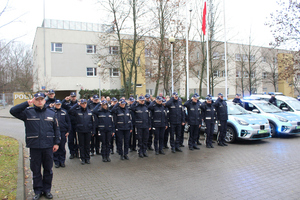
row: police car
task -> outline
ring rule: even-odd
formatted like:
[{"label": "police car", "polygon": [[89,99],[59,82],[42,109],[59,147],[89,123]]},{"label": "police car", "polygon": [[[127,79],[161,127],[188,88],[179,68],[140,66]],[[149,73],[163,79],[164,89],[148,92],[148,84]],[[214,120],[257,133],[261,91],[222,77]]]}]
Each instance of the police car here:
[{"label": "police car", "polygon": [[[277,105],[277,107],[284,111],[287,111],[292,112],[296,114],[300,115],[300,101],[292,97],[281,95],[276,95]],[[250,98],[259,98],[259,99],[268,101],[271,97],[270,95],[251,95]]]},{"label": "police car", "polygon": [[271,137],[269,123],[267,119],[257,114],[250,113],[240,106],[232,102],[227,102],[228,113],[227,130],[226,136],[225,138],[226,142],[232,143],[233,142],[237,139],[250,140],[258,140],[262,139],[269,138]]},{"label": "police car", "polygon": [[300,119],[299,115],[290,112],[286,112],[279,109],[279,108],[268,102],[263,100],[247,100],[243,99],[243,105],[245,109],[253,113],[257,113],[269,120],[271,132],[271,136],[275,136],[278,134],[296,134],[300,133]]}]

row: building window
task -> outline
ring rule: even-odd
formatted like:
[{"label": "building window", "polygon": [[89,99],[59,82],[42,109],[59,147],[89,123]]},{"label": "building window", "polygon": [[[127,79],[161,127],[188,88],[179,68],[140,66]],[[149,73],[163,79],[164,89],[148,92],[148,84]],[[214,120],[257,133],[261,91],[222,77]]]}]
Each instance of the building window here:
[{"label": "building window", "polygon": [[263,72],[262,74],[262,78],[265,79],[267,78],[267,72]]},{"label": "building window", "polygon": [[138,57],[137,61],[137,65],[140,66],[140,57]]},{"label": "building window", "polygon": [[243,54],[243,61],[248,61],[248,56],[245,54]]},{"label": "building window", "polygon": [[119,77],[120,73],[119,69],[117,68],[111,68],[110,71],[110,76],[113,77]]},{"label": "building window", "polygon": [[241,61],[241,55],[239,54],[235,54],[235,57],[236,61]]},{"label": "building window", "polygon": [[147,77],[151,77],[151,73],[149,69],[145,69],[145,76]]},{"label": "building window", "polygon": [[254,55],[250,55],[250,62],[255,62],[255,56]]},{"label": "building window", "polygon": [[87,77],[93,77],[97,76],[97,68],[87,67],[87,72],[86,70],[87,74]]},{"label": "building window", "polygon": [[132,59],[127,59],[127,63],[132,63]]},{"label": "building window", "polygon": [[240,78],[241,76],[241,72],[240,71],[236,71],[236,78]]},{"label": "building window", "polygon": [[89,54],[95,54],[96,52],[96,45],[86,45],[86,52]]},{"label": "building window", "polygon": [[266,93],[267,89],[266,86],[265,88],[264,86],[263,91],[265,91]]},{"label": "building window", "polygon": [[62,52],[63,48],[62,50],[62,43],[51,43],[51,51],[54,52]]},{"label": "building window", "polygon": [[201,58],[200,57],[200,53],[198,51],[197,53],[197,59]]},{"label": "building window", "polygon": [[275,56],[273,59],[274,64],[275,63],[277,63],[277,58]]},{"label": "building window", "polygon": [[219,53],[218,52],[214,52],[213,55],[213,59],[219,59]]},{"label": "building window", "polygon": [[226,77],[225,70],[224,70],[222,71],[221,72],[221,77]]},{"label": "building window", "polygon": [[153,95],[153,89],[146,89],[146,94]]},{"label": "building window", "polygon": [[142,84],[136,84],[136,87],[142,87]]},{"label": "building window", "polygon": [[262,62],[265,63],[266,63],[266,57],[262,57]]},{"label": "building window", "polygon": [[224,52],[221,56],[221,59],[224,60],[225,60],[225,54]]},{"label": "building window", "polygon": [[242,73],[245,75],[242,77],[246,78],[249,78],[249,74],[246,72]]},{"label": "building window", "polygon": [[219,77],[219,72],[220,71],[216,70],[214,71],[213,72],[213,76],[215,77]]},{"label": "building window", "polygon": [[251,72],[251,78],[255,78],[255,72]]},{"label": "building window", "polygon": [[117,55],[119,53],[119,49],[118,46],[110,46],[109,49],[109,54],[113,55]]},{"label": "building window", "polygon": [[145,49],[145,57],[151,57],[151,50],[149,49]]}]

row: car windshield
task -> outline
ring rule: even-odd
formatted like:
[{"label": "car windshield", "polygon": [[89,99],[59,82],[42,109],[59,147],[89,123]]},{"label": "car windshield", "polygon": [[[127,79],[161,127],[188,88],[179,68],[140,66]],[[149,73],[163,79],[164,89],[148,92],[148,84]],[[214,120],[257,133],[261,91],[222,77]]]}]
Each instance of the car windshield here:
[{"label": "car windshield", "polygon": [[294,109],[298,111],[300,111],[300,101],[296,100],[286,100],[287,103]]},{"label": "car windshield", "polygon": [[238,105],[232,104],[228,104],[228,114],[231,115],[238,115],[249,114],[245,109]]},{"label": "car windshield", "polygon": [[271,113],[282,112],[282,110],[281,110],[277,107],[270,103],[266,102],[263,102],[255,104],[258,106],[256,107],[258,107],[262,110],[267,113]]}]

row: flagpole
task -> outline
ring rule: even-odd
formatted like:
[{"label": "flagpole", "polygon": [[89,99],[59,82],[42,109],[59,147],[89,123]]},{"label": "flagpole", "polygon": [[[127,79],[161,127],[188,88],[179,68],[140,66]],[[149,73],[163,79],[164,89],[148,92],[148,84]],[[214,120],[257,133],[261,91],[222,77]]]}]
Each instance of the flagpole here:
[{"label": "flagpole", "polygon": [[[209,88],[209,81],[210,83],[209,78],[209,53],[208,46],[208,42],[209,28],[207,28],[209,24],[208,23],[208,15],[209,17],[208,13],[209,9],[206,8],[206,27],[205,25],[206,33],[206,38],[207,54],[207,94],[209,94],[210,93]],[[207,3],[206,6],[208,6]]]},{"label": "flagpole", "polygon": [[223,5],[224,21],[224,41],[225,39],[224,43],[224,47],[225,51],[224,50],[225,58],[225,97],[227,100],[228,93],[227,95],[228,91],[227,86],[228,88],[227,80],[228,82],[227,75],[227,46],[226,31],[226,25],[225,21],[226,23],[225,16],[225,0],[223,0]]},{"label": "flagpole", "polygon": [[189,57],[189,51],[188,53],[189,49],[188,42],[189,39],[188,34],[188,2],[190,1],[186,0],[186,88],[187,100],[189,100],[189,60],[188,55]]}]

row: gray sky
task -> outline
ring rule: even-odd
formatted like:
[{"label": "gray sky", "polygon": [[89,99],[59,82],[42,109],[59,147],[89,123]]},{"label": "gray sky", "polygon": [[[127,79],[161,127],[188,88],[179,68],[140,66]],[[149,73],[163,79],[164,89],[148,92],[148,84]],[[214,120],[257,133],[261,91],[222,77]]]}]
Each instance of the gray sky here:
[{"label": "gray sky", "polygon": [[[268,27],[265,26],[266,18],[270,16],[270,13],[275,11],[277,7],[276,0],[225,0],[226,4],[226,16],[227,38],[232,42],[248,42],[250,34],[255,45],[260,45],[267,46],[273,38]],[[43,18],[43,0],[10,0],[8,9],[0,18],[0,26],[21,15],[21,18],[14,22],[0,29],[0,39],[4,39],[9,40],[18,37],[18,41],[22,41],[30,45],[32,44],[37,26],[41,26]],[[45,13],[46,19],[55,19],[86,22],[103,23],[101,19],[99,6],[96,2],[96,0],[45,0],[46,6],[46,11]],[[0,8],[2,9],[7,0],[0,0]],[[198,2],[203,3],[203,0]]]}]

